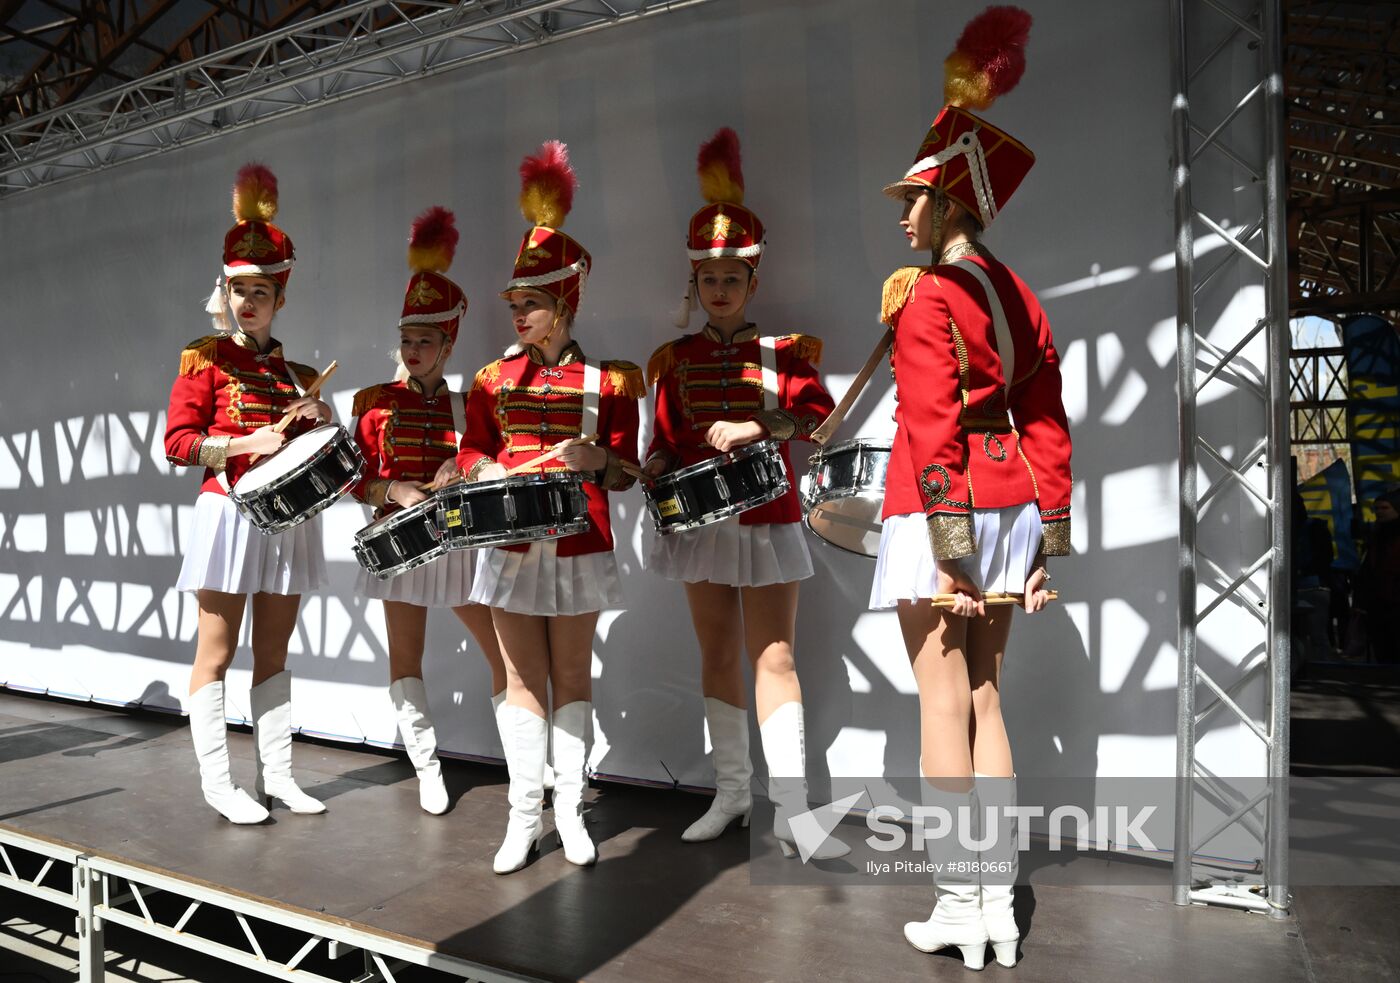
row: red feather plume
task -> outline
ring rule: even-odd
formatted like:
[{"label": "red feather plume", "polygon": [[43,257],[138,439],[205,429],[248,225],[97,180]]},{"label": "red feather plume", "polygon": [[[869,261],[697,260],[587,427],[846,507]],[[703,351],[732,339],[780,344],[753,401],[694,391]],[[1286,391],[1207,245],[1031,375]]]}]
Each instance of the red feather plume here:
[{"label": "red feather plume", "polygon": [[521,187],[520,204],[523,215],[532,225],[556,228],[562,225],[572,206],[573,196],[578,184],[576,176],[569,162],[566,144],[553,139],[543,144],[535,155],[525,157],[520,166]]},{"label": "red feather plume", "polygon": [[452,262],[460,236],[456,227],[454,213],[441,206],[432,206],[415,218],[412,224],[409,240],[409,265],[416,272],[434,271],[441,273],[446,271]]},{"label": "red feather plume", "polygon": [[720,202],[743,204],[744,188],[739,139],[734,130],[724,126],[700,147],[697,157],[697,169],[702,195],[710,203]]},{"label": "red feather plume", "polygon": [[272,171],[261,163],[251,162],[242,167],[237,173],[233,188],[233,213],[237,221],[257,219],[269,223],[275,216],[278,209],[278,182]]},{"label": "red feather plume", "polygon": [[990,6],[967,24],[945,64],[945,100],[951,104],[985,108],[994,100],[1016,86],[1025,72],[1025,51],[1032,19],[1028,12],[1015,6]]}]

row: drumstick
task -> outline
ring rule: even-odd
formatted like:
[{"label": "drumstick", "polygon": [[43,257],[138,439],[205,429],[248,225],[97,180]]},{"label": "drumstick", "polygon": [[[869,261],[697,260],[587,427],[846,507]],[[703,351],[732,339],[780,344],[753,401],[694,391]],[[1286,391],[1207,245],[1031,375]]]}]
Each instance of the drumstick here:
[{"label": "drumstick", "polygon": [[594,443],[599,439],[599,434],[595,433],[589,436],[576,438],[558,444],[552,450],[514,467],[506,471],[506,477],[513,476],[558,458],[568,447]]},{"label": "drumstick", "polygon": [[[325,370],[319,375],[307,389],[303,397],[317,397],[321,388],[338,367],[338,360],[332,360]],[[282,433],[295,417],[288,411],[274,427],[274,432]],[[250,466],[260,458],[261,454],[252,454],[249,460]]]},{"label": "drumstick", "polygon": [[828,442],[868,383],[870,378],[893,341],[893,328],[887,328],[876,346],[832,413],[811,433],[810,441],[820,446]]},{"label": "drumstick", "polygon": [[623,472],[635,478],[642,479],[649,478],[641,468],[626,461],[622,461],[620,466]]},{"label": "drumstick", "polygon": [[[989,606],[1020,605],[1024,604],[1024,594],[1014,593],[993,593],[983,594],[983,602]],[[932,599],[933,608],[951,609],[954,605],[958,595],[940,593],[934,595]],[[1048,600],[1053,601],[1058,599],[1058,593],[1055,589],[1044,592],[1048,595]]]}]

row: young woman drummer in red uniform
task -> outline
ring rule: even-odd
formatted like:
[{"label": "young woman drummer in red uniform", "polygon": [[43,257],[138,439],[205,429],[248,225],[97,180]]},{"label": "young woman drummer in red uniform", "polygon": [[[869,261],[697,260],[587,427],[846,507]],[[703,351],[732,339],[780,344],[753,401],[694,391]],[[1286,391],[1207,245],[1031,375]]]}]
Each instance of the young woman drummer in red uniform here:
[{"label": "young woman drummer in red uniform", "polygon": [[[529,469],[529,473],[576,472],[585,475],[589,529],[565,538],[486,550],[479,561],[471,600],[489,606],[507,669],[507,699],[500,725],[510,773],[508,828],[492,865],[498,874],[522,868],[542,834],[541,812],[546,751],[552,736],[554,777],[553,810],[566,859],[581,866],[593,863],[598,855],[581,817],[586,765],[586,730],[591,717],[591,644],[600,610],[623,603],[609,520],[607,491],[624,489],[633,484],[623,465],[636,469],[638,398],[645,392],[639,368],[630,363],[587,358],[571,332],[591,261],[586,249],[559,229],[570,208],[576,182],[563,144],[552,140],[521,164],[521,211],[533,227],[526,233],[504,292],[518,340],[507,355],[478,371],[467,404],[467,427],[456,463],[468,481],[499,480],[509,469],[561,448],[561,456]],[[579,440],[597,433],[596,445]]]},{"label": "young woman drummer in red uniform", "polygon": [[269,169],[251,163],[239,171],[232,196],[235,224],[224,239],[223,272],[207,307],[219,332],[186,345],[170,395],[165,440],[167,459],[176,465],[205,468],[177,588],[197,593],[199,611],[195,660],[190,680],[189,717],[205,801],[232,822],[242,824],[266,821],[269,811],[231,781],[226,737],[224,678],[235,653],[245,608],[252,597],[253,682],[251,704],[258,760],[256,793],[281,799],[294,813],[321,813],[326,806],[299,789],[291,774],[290,674],[285,670],[288,642],[296,620],[301,594],[325,583],[325,567],[318,516],[278,534],[264,534],[242,517],[227,492],[248,468],[252,455],[270,455],[296,430],[280,434],[272,428],[286,413],[309,423],[330,421],[329,405],[301,394],[317,374],[313,368],[284,360],[281,343],[271,335],[274,316],[283,305],[294,256],[292,240],[272,222],[277,212],[277,182]]},{"label": "young woman drummer in red uniform", "polygon": [[[644,471],[653,478],[763,439],[782,441],[781,452],[791,488],[776,501],[692,530],[653,537],[647,567],[670,579],[683,581],[702,657],[702,686],[718,791],[708,811],[682,833],[685,841],[713,840],[738,818],[746,826],[751,808],[747,701],[740,657],[745,648],[754,669],[757,714],[775,808],[775,832],[786,852],[794,845],[787,818],[805,810],[804,714],[793,654],[799,581],[813,575],[786,441],[810,434],[835,407],[816,372],[822,343],[802,333],[766,338],[746,317],[746,308],[757,287],[764,232],[759,218],[742,204],[744,191],[737,135],[726,127],[700,148],[698,163],[701,191],[708,203],[692,216],[687,234],[692,275],[678,326],[687,327],[693,297],[708,318],[702,330],[661,346],[649,361],[648,376],[656,391],[655,425]],[[849,848],[831,838],[816,853],[818,860],[843,855]]]},{"label": "young woman drummer in red uniform", "polygon": [[[904,926],[909,942],[925,952],[958,945],[968,968],[981,969],[989,940],[1000,963],[1014,966],[1019,935],[1012,906],[1017,860],[1014,823],[1004,810],[1015,801],[1014,766],[1000,707],[1000,672],[1012,621],[1012,607],[987,605],[989,594],[1024,594],[1024,609],[1034,613],[1047,603],[1045,557],[1070,553],[1070,445],[1057,356],[1048,321],[1030,288],[976,240],[1014,193],[1035,159],[1021,143],[965,108],[983,109],[1020,80],[1030,16],[1016,7],[992,7],[970,23],[946,63],[945,104],[904,177],[885,190],[905,205],[900,224],[915,251],[932,250],[933,264],[903,268],[885,283],[882,316],[896,331],[892,359],[897,391],[897,427],[888,468],[882,535],[870,607],[896,609],[920,694],[922,795],[945,808],[996,807],[995,841],[974,858],[952,838],[926,841],[935,869],[936,905],[929,919]],[[933,594],[954,595],[951,611],[933,606]]]},{"label": "young woman drummer in red uniform", "polygon": [[[410,277],[399,322],[400,342],[396,356],[401,366],[395,381],[363,389],[354,396],[354,436],[367,464],[355,497],[376,508],[375,519],[426,500],[431,490],[457,478],[456,455],[465,424],[464,394],[451,391],[443,377],[468,302],[462,289],[446,276],[459,238],[453,213],[433,206],[413,221],[409,242]],[[441,814],[449,807],[422,672],[427,608],[449,606],[479,644],[491,670],[493,703],[498,709],[505,696],[505,671],[487,607],[469,603],[474,553],[456,549],[428,563],[382,581],[361,569],[356,583],[360,594],[382,600],[389,645],[390,693],[404,745],[418,775],[420,804],[430,814]]]}]

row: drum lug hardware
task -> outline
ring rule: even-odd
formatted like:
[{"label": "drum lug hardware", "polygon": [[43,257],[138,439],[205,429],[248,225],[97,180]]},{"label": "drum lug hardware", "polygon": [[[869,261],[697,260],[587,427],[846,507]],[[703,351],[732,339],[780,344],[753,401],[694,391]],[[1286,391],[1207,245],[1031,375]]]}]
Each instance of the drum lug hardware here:
[{"label": "drum lug hardware", "polygon": [[730,490],[722,474],[716,473],[714,477],[715,486],[722,499],[727,503],[731,500]]},{"label": "drum lug hardware", "polygon": [[319,494],[324,495],[330,492],[331,489],[315,471],[310,471],[308,474],[309,479]]},{"label": "drum lug hardware", "polygon": [[397,537],[391,532],[387,538],[390,545],[399,559],[405,558],[406,553]]},{"label": "drum lug hardware", "polygon": [[564,513],[562,497],[557,487],[551,487],[549,490],[550,504],[555,514],[560,515]]},{"label": "drum lug hardware", "polygon": [[292,515],[293,511],[282,495],[278,494],[273,497],[273,503],[284,515],[288,516]]},{"label": "drum lug hardware", "polygon": [[348,471],[354,470],[355,466],[353,461],[346,452],[342,450],[337,453],[337,457],[343,468]]},{"label": "drum lug hardware", "polygon": [[503,504],[506,521],[513,525],[517,519],[517,507],[514,498],[508,488],[503,495]]}]

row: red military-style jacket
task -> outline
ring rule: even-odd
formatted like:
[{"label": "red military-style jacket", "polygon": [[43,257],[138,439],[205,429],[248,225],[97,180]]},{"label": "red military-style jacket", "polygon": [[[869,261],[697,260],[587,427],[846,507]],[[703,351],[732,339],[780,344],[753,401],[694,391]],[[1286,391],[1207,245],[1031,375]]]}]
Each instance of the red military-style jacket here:
[{"label": "red military-style jacket", "polygon": [[[181,354],[179,372],[170,392],[165,439],[167,461],[182,466],[206,466],[201,491],[224,495],[249,467],[249,455],[226,457],[227,441],[281,420],[287,408],[318,375],[314,368],[283,359],[281,343],[272,338],[268,352],[259,354],[253,341],[240,330],[228,335],[210,335],[189,343]],[[289,436],[315,425],[312,421],[295,420],[288,428]],[[228,484],[218,480],[221,471]]]},{"label": "red military-style jacket", "polygon": [[[466,427],[457,457],[458,470],[470,481],[492,461],[511,469],[551,450],[556,444],[581,436],[584,404],[585,357],[575,341],[564,350],[556,367],[542,364],[538,350],[533,345],[488,364],[477,373],[466,403]],[[622,461],[637,466],[638,399],[645,391],[640,369],[631,362],[601,360],[598,415],[598,445],[608,451],[608,465],[600,472],[585,475],[584,487],[589,503],[589,530],[558,540],[558,556],[576,556],[613,550],[607,492],[628,489],[635,479],[622,470]],[[568,472],[568,468],[557,458],[524,473]],[[528,546],[501,547],[521,551]]]},{"label": "red military-style jacket", "polygon": [[366,462],[362,479],[351,491],[357,499],[376,508],[375,519],[401,508],[397,503],[385,501],[389,483],[396,480],[418,483],[432,482],[442,462],[455,458],[459,445],[459,425],[454,404],[464,405],[464,395],[452,392],[444,380],[433,395],[426,394],[419,382],[411,379],[369,386],[356,393],[353,403],[353,436]]},{"label": "red military-style jacket", "polygon": [[[1047,556],[1070,553],[1071,442],[1061,396],[1059,361],[1047,319],[1031,289],[1008,268],[980,250],[961,262],[899,271],[887,282],[885,310],[895,333],[891,362],[896,385],[896,431],[888,470],[884,517],[922,511],[928,516],[934,552],[942,560],[974,553],[971,511],[1037,503],[1043,523],[1043,551]],[[979,278],[962,264],[975,264],[991,285],[1004,311],[1010,354],[999,343],[988,297]],[[1007,366],[1013,368],[1008,405]]]},{"label": "red military-style jacket", "polygon": [[656,392],[654,433],[646,456],[664,455],[671,471],[718,455],[704,440],[714,422],[758,420],[779,441],[790,484],[789,492],[777,500],[739,514],[740,524],[789,523],[801,520],[801,509],[787,442],[796,437],[807,438],[835,407],[816,370],[821,354],[821,340],[800,333],[776,337],[774,347],[777,391],[774,405],[765,409],[762,363],[762,342],[758,329],[751,326],[736,332],[727,346],[717,330],[707,324],[701,331],[662,345],[649,360],[647,374]]}]

